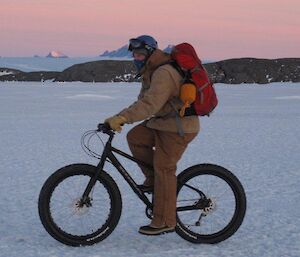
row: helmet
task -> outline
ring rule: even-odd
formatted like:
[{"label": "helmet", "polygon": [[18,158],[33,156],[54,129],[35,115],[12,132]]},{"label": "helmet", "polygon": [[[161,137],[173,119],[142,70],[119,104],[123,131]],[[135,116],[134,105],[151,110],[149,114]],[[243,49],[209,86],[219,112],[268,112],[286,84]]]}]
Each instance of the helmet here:
[{"label": "helmet", "polygon": [[147,52],[151,53],[156,49],[158,48],[158,45],[156,40],[152,37],[148,35],[142,35],[136,38],[133,38],[129,40],[129,45],[128,50],[131,51],[135,50],[136,49],[146,49],[147,51]]},{"label": "helmet", "polygon": [[128,50],[133,52],[134,53],[138,53],[142,54],[146,56],[145,60],[134,60],[134,63],[139,73],[145,65],[147,60],[153,52],[154,50],[158,48],[158,45],[156,40],[152,37],[148,35],[142,35],[136,38],[133,38],[129,40],[129,45]]}]

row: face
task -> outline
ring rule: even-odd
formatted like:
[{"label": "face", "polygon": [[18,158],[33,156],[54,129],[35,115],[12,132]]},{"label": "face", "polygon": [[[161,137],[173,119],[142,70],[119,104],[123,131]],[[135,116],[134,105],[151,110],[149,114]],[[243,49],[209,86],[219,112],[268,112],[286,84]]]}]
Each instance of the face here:
[{"label": "face", "polygon": [[141,61],[145,60],[146,56],[144,54],[138,53],[133,53],[133,56],[134,60]]}]

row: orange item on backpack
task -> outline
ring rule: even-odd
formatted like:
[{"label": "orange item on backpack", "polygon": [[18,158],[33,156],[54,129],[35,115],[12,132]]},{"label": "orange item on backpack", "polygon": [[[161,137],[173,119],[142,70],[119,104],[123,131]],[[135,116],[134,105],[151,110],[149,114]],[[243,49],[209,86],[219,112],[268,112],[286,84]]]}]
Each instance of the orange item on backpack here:
[{"label": "orange item on backpack", "polygon": [[186,83],[182,85],[180,89],[180,98],[181,100],[184,104],[179,113],[181,117],[183,117],[185,113],[185,109],[191,106],[191,105],[196,99],[196,86],[192,83]]}]

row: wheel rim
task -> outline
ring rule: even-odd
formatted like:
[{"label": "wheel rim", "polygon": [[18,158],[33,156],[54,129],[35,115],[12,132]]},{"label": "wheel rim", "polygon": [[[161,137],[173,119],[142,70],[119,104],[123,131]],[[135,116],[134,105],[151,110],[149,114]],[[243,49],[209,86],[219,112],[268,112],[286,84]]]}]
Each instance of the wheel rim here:
[{"label": "wheel rim", "polygon": [[[177,208],[181,208],[185,206],[193,206],[197,203],[198,209],[191,210],[177,211],[177,219],[180,227],[193,236],[198,237],[215,237],[227,230],[235,219],[237,214],[238,205],[236,193],[230,184],[222,178],[218,176],[209,174],[200,174],[202,175],[195,176],[184,182],[179,190],[177,198]],[[200,195],[195,189],[197,189],[204,194],[204,200]],[[200,219],[200,223],[196,222]],[[205,209],[202,207],[206,206]]]},{"label": "wheel rim", "polygon": [[111,195],[105,185],[98,180],[95,185],[90,194],[87,203],[82,204],[81,200],[81,196],[90,179],[90,176],[84,175],[74,175],[66,178],[62,181],[58,182],[50,197],[49,206],[49,215],[53,222],[54,228],[69,237],[74,237],[82,239],[86,239],[96,236],[108,227],[106,225],[111,217],[111,207],[112,203],[111,199]]}]

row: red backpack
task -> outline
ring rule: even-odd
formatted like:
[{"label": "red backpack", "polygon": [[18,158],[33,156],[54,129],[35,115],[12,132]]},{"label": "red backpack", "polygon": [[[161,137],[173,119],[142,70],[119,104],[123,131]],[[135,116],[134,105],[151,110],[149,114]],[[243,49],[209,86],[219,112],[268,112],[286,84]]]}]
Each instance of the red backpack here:
[{"label": "red backpack", "polygon": [[196,87],[196,99],[193,103],[191,107],[196,114],[197,115],[202,116],[209,115],[214,109],[218,105],[218,100],[212,83],[209,78],[206,70],[202,65],[201,61],[198,57],[194,48],[190,44],[186,43],[182,43],[174,47],[171,53],[171,57],[174,62],[175,60],[175,65],[173,65],[184,77],[184,83],[188,82],[192,82]]}]

